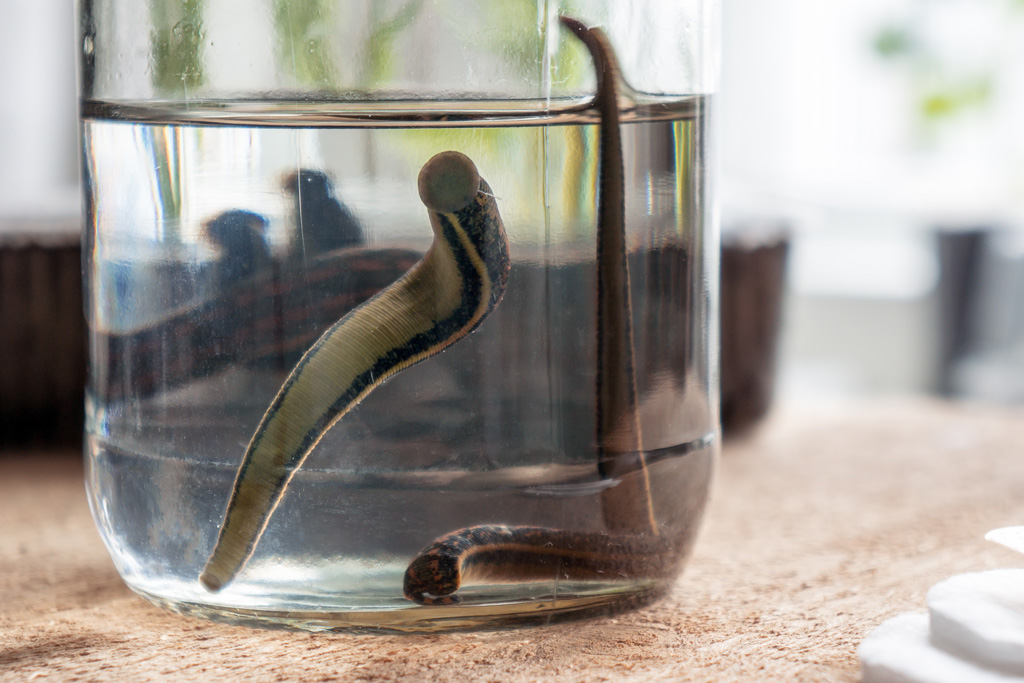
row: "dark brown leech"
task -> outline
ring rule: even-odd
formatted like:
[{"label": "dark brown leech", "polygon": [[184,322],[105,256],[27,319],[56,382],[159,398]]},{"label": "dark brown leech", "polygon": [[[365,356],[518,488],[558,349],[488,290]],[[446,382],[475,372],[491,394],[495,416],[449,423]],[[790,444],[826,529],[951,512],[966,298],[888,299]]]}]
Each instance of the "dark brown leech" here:
[{"label": "dark brown leech", "polygon": [[643,452],[634,362],[634,347],[625,225],[624,172],[618,98],[621,73],[610,42],[599,28],[589,28],[577,20],[562,15],[561,22],[585,44],[595,64],[598,88],[593,102],[600,115],[600,160],[597,238],[597,320],[596,439],[601,477],[620,481],[601,495],[606,527],[614,531],[659,533],[653,510],[648,472]]},{"label": "dark brown leech", "polygon": [[645,578],[667,575],[673,571],[676,557],[668,552],[662,539],[606,535],[589,532],[576,532],[538,527],[487,525],[458,530],[436,540],[416,557],[406,571],[403,588],[406,597],[422,605],[456,604],[461,600],[455,593],[466,580],[521,581],[549,579],[556,575],[565,580],[611,580]]},{"label": "dark brown leech", "polygon": [[680,556],[659,535],[651,499],[648,470],[642,444],[635,373],[629,276],[625,232],[624,177],[617,95],[620,73],[610,44],[603,32],[564,16],[559,20],[585,44],[594,59],[598,83],[594,104],[600,115],[600,159],[598,222],[597,327],[596,438],[601,478],[620,480],[600,495],[606,527],[616,535],[532,527],[485,525],[458,530],[436,540],[414,559],[404,575],[404,597],[424,605],[454,604],[460,601],[455,593],[467,578],[513,581],[542,580],[555,576],[572,580],[607,580],[662,577],[674,570]]}]

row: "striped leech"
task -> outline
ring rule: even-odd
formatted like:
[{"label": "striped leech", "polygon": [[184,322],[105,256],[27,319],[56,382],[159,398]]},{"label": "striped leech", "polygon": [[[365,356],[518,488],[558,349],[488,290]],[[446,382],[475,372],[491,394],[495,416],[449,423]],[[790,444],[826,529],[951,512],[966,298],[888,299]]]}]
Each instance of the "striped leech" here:
[{"label": "striped leech", "polygon": [[514,581],[551,578],[556,573],[577,580],[648,578],[670,574],[676,565],[677,556],[659,532],[653,509],[648,470],[642,447],[635,374],[629,275],[625,237],[624,176],[619,116],[618,89],[622,77],[609,41],[601,29],[588,27],[573,18],[561,16],[561,23],[581,40],[592,56],[597,76],[597,92],[592,104],[600,116],[600,161],[597,239],[597,291],[595,425],[599,476],[617,482],[601,493],[602,515],[609,534],[521,526],[483,525],[455,531],[435,540],[410,563],[404,578],[404,597],[423,605],[455,604],[461,600],[455,593],[466,578]]},{"label": "striped leech", "polygon": [[[337,321],[302,357],[268,409],[246,451],[215,547],[199,580],[208,589],[215,592],[233,579],[246,563],[295,472],[326,431],[386,378],[447,348],[469,334],[500,302],[509,272],[508,246],[493,196],[468,157],[448,151],[427,162],[420,174],[420,194],[428,210],[436,238],[428,253],[405,276]],[[596,428],[599,473],[605,480],[636,473],[602,492],[604,523],[615,535],[525,526],[483,525],[461,529],[436,539],[409,564],[402,587],[406,598],[423,605],[453,604],[461,600],[455,593],[465,579],[527,580],[549,578],[555,570],[575,579],[644,578],[671,572],[675,557],[659,534],[652,510],[648,474],[641,449],[624,229],[623,172],[617,96],[618,67],[605,34],[564,16],[560,22],[582,40],[595,62],[599,87],[593,105],[600,113],[600,199],[598,211],[598,290]],[[633,464],[617,468],[623,454],[634,458]]]},{"label": "striped leech", "polygon": [[295,472],[330,427],[387,378],[446,349],[471,333],[502,300],[510,267],[507,239],[492,191],[469,158],[455,151],[437,154],[423,166],[419,176],[419,194],[427,210],[435,238],[423,258],[400,279],[345,315],[325,332],[298,361],[267,410],[249,444],[240,467],[213,552],[199,579],[209,591],[217,591],[233,579],[249,559]]}]

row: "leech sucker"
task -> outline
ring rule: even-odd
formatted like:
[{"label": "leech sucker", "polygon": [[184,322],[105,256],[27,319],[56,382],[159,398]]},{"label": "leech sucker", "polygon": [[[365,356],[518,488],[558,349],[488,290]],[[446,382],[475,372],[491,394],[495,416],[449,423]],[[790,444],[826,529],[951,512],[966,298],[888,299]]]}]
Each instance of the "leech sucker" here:
[{"label": "leech sucker", "polygon": [[435,239],[422,259],[401,278],[339,319],[309,348],[290,373],[257,427],[240,465],[215,546],[199,579],[209,591],[217,591],[233,579],[249,559],[293,476],[327,431],[376,387],[400,371],[443,351],[472,332],[499,303],[504,293],[510,267],[507,240],[492,190],[478,173],[471,159],[453,150],[435,155],[421,168],[418,183],[420,197],[426,207]]}]

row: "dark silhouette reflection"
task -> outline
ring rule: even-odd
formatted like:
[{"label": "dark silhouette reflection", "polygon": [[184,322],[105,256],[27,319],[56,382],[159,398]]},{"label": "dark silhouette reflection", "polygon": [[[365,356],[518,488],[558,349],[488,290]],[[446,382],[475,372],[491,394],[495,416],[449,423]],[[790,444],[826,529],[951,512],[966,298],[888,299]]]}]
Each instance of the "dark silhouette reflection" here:
[{"label": "dark silhouette reflection", "polygon": [[358,219],[336,196],[334,187],[327,175],[321,171],[309,169],[300,169],[286,178],[283,188],[293,196],[296,251],[307,258],[313,255],[341,248],[363,245],[365,241],[363,230]]},{"label": "dark silhouette reflection", "polygon": [[266,218],[254,212],[243,210],[230,210],[220,214],[203,225],[202,236],[218,248],[220,255],[217,263],[215,283],[222,288],[253,274],[270,268],[272,260],[271,251],[266,239],[268,223]]},{"label": "dark silhouette reflection", "polygon": [[332,323],[391,283],[413,266],[423,254],[412,250],[351,248],[362,244],[362,229],[352,213],[335,199],[330,183],[321,172],[304,170],[292,175],[297,204],[301,201],[303,216],[297,228],[305,233],[307,248],[300,258],[275,258],[267,239],[268,218],[242,208],[222,212],[204,223],[202,235],[219,253],[208,282],[213,296],[143,328],[121,333],[94,332],[92,391],[103,402],[144,398],[238,366],[285,373]]}]

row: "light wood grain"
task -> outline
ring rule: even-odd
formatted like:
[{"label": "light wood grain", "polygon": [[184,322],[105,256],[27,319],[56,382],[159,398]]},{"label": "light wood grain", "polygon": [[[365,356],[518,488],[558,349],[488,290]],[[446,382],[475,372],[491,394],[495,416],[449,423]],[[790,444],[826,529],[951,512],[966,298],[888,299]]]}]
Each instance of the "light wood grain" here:
[{"label": "light wood grain", "polygon": [[1024,460],[1020,453],[1024,409],[991,409],[914,400],[845,406],[785,407],[745,441],[728,445],[720,466],[714,499],[695,555],[670,597],[654,606],[615,618],[511,632],[426,636],[311,635],[230,627],[181,617],[154,608],[122,587],[88,516],[78,457],[48,458],[11,454],[0,458],[0,640],[0,680],[456,681],[782,680],[845,681],[857,679],[856,646],[873,627],[898,611],[923,609],[926,589],[940,579],[966,571],[1021,564],[1014,553],[981,540],[986,529],[1024,522]]}]

